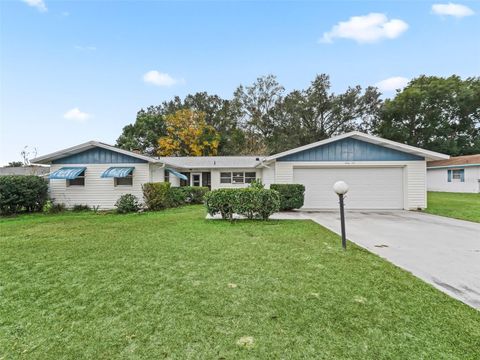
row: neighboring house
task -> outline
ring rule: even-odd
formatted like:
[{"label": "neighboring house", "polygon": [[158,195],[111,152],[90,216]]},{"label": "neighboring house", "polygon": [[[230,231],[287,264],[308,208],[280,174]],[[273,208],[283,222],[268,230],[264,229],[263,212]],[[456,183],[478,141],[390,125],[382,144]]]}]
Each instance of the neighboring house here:
[{"label": "neighboring house", "polygon": [[446,160],[430,161],[427,165],[427,183],[429,191],[457,192],[472,193],[480,193],[480,154],[452,157]]},{"label": "neighboring house", "polygon": [[253,180],[260,179],[268,188],[271,184],[300,183],[306,186],[304,209],[337,209],[339,200],[331,188],[336,181],[344,179],[351,187],[346,199],[346,209],[420,209],[426,207],[426,161],[448,159],[449,156],[387,140],[358,132],[351,132],[270,156],[161,157],[155,158],[124,150],[99,142],[93,141],[37,158],[31,162],[41,164],[51,164],[50,192],[55,201],[71,206],[78,204],[98,205],[105,209],[112,208],[121,194],[132,193],[142,200],[142,184],[149,182],[169,181],[173,186],[207,186],[212,189],[248,186]]},{"label": "neighboring house", "polygon": [[50,170],[51,169],[47,166],[24,166],[20,167],[0,167],[0,176],[11,175],[19,175],[23,176],[30,175],[45,176],[49,174]]}]

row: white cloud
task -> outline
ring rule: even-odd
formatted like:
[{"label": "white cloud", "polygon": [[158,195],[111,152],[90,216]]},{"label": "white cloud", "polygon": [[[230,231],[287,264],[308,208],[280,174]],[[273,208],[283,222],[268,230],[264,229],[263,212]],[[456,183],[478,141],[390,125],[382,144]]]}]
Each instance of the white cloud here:
[{"label": "white cloud", "polygon": [[172,77],[167,73],[162,73],[158,71],[154,70],[151,70],[144,74],[143,77],[144,82],[153,84],[157,86],[172,86],[182,81]]},{"label": "white cloud", "polygon": [[76,45],[73,47],[77,50],[82,51],[95,51],[97,47],[89,45],[88,46]]},{"label": "white cloud", "polygon": [[86,113],[79,110],[79,108],[74,108],[68,111],[63,115],[65,119],[75,121],[80,123],[84,123],[85,122],[91,117],[91,114]]},{"label": "white cloud", "polygon": [[446,4],[436,4],[432,5],[432,12],[438,15],[453,16],[453,17],[462,18],[462,17],[474,15],[474,11],[470,8],[464,5],[451,3]]},{"label": "white cloud", "polygon": [[333,42],[333,39],[338,38],[352,39],[360,43],[372,43],[384,39],[395,39],[408,29],[408,24],[402,20],[398,19],[388,19],[386,15],[381,13],[371,13],[364,16],[353,16],[347,21],[340,22],[329,31],[324,33],[322,39],[321,37],[320,42],[329,43]]},{"label": "white cloud", "polygon": [[395,91],[395,90],[404,88],[408,83],[409,81],[410,80],[404,77],[397,76],[395,77],[391,77],[378,82],[374,85],[377,87],[382,91],[385,92],[390,92]]},{"label": "white cloud", "polygon": [[47,10],[46,4],[45,4],[43,0],[21,0],[30,6],[37,8],[38,10],[42,12],[46,12]]}]

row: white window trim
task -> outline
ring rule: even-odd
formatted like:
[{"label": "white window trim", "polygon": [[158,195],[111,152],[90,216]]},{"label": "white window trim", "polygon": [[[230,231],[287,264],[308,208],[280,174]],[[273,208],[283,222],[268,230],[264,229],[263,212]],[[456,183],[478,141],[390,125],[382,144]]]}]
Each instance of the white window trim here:
[{"label": "white window trim", "polygon": [[[249,184],[255,180],[258,179],[256,171],[221,171],[220,174],[220,184],[231,184],[236,185]],[[234,178],[233,173],[242,174],[242,181],[234,181]],[[222,182],[222,179],[228,179],[228,177],[222,177],[222,174],[224,174],[226,173],[230,174],[230,182]],[[245,174],[248,173],[255,173],[255,177],[247,177]],[[250,179],[252,181],[248,182],[247,183],[246,179]],[[238,179],[241,176],[237,176]]]},{"label": "white window trim", "polygon": [[[465,177],[465,173],[464,169],[452,169],[452,171],[451,178],[452,182],[462,182],[462,174],[461,176],[462,170]],[[456,172],[458,175],[458,177],[455,177]]]},{"label": "white window trim", "polygon": [[[220,184],[232,184],[232,172],[225,171],[221,171],[220,174]],[[228,178],[226,177],[222,177],[222,174],[226,174],[227,172],[229,175],[229,177]],[[229,182],[222,182],[222,178],[223,179],[229,179]]]}]

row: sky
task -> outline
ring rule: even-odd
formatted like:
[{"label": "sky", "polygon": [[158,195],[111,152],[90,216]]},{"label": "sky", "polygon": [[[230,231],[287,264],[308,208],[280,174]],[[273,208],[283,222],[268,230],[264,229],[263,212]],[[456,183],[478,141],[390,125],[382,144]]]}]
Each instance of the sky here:
[{"label": "sky", "polygon": [[20,153],[27,145],[30,152],[43,155],[90,140],[97,140],[114,144],[124,126],[135,121],[137,111],[150,105],[156,105],[175,96],[204,91],[230,99],[238,84],[248,85],[261,75],[274,74],[287,91],[306,88],[318,73],[330,74],[333,91],[342,93],[349,85],[378,86],[386,97],[391,97],[411,79],[422,74],[441,76],[456,74],[462,77],[480,76],[480,1],[443,2],[439,1],[311,1],[307,2],[241,1],[184,2],[150,1],[98,1],[0,0],[0,165],[21,159]]}]

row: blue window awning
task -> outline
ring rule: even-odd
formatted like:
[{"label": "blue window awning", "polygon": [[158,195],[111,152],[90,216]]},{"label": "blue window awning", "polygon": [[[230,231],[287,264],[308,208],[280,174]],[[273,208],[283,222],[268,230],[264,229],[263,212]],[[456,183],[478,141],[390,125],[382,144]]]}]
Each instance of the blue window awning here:
[{"label": "blue window awning", "polygon": [[188,181],[188,177],[172,169],[168,168],[164,169],[171,174],[183,180]]},{"label": "blue window awning", "polygon": [[135,167],[110,167],[100,176],[103,178],[123,178],[128,176],[133,172],[134,168]]},{"label": "blue window awning", "polygon": [[58,170],[50,174],[48,178],[51,179],[74,179],[78,177],[82,172],[86,170],[86,167],[63,167]]}]

